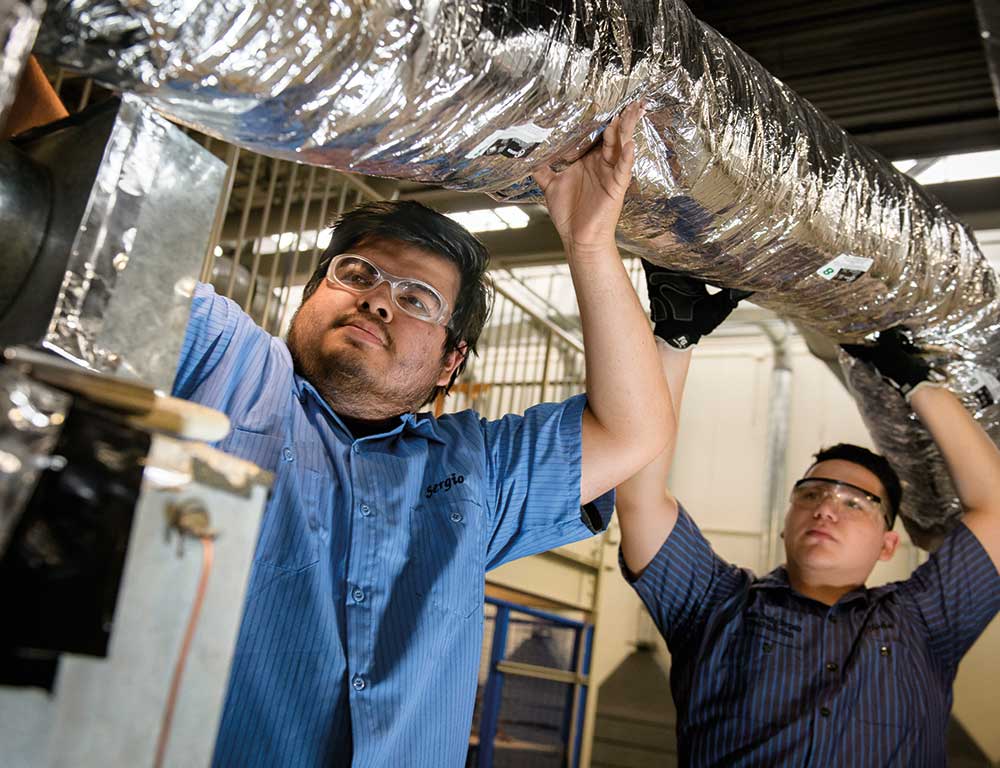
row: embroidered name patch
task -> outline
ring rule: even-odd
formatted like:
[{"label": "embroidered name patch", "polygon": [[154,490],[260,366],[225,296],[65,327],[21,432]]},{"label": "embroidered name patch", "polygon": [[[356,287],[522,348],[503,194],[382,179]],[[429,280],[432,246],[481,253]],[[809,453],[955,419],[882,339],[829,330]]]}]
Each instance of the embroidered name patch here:
[{"label": "embroidered name patch", "polygon": [[430,498],[440,491],[446,492],[450,490],[455,486],[464,483],[464,475],[457,475],[453,472],[449,477],[427,486],[424,494],[426,498]]}]

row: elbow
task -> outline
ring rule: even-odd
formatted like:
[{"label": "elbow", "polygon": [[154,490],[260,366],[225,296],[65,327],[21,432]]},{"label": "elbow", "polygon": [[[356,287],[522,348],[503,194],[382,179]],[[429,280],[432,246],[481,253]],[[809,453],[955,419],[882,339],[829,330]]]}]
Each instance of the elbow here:
[{"label": "elbow", "polygon": [[634,467],[633,471],[637,472],[672,447],[676,440],[676,424],[672,419],[662,422],[646,419],[642,429],[632,433],[627,441],[627,448],[623,445],[624,450],[631,456]]},{"label": "elbow", "polygon": [[654,413],[646,412],[639,421],[641,425],[639,431],[644,451],[648,453],[651,459],[659,455],[676,441],[678,423],[669,401],[664,401]]}]

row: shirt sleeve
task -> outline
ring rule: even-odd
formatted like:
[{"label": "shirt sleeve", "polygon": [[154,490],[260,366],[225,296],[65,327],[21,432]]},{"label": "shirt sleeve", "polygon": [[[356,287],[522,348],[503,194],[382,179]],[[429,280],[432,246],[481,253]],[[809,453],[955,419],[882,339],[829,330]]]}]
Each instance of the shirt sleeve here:
[{"label": "shirt sleeve", "polygon": [[899,586],[899,594],[913,605],[924,623],[932,652],[948,669],[955,670],[959,662],[1000,609],[1000,574],[975,534],[960,522],[933,555]]},{"label": "shirt sleeve", "polygon": [[211,407],[227,410],[234,391],[246,371],[254,371],[258,379],[272,355],[275,339],[262,329],[231,299],[217,295],[211,285],[199,283],[194,293],[190,315],[174,381],[172,393],[175,397],[195,400]]},{"label": "shirt sleeve", "polygon": [[506,562],[541,552],[582,539],[606,528],[613,510],[614,490],[581,507],[580,500],[581,460],[582,452],[581,431],[586,395],[580,395],[558,404],[546,403],[529,408],[523,416],[509,415],[497,421],[480,420],[484,441],[487,480],[485,490],[490,517],[487,546],[487,570]]},{"label": "shirt sleeve", "polygon": [[627,568],[619,551],[619,564],[627,581],[631,584],[645,605],[672,652],[700,637],[712,613],[745,585],[747,576],[741,569],[728,563],[713,551],[710,544],[683,507],[679,507],[677,522],[661,548],[639,577],[635,577]]},{"label": "shirt sleeve", "polygon": [[243,314],[235,303],[228,299],[218,296],[211,285],[199,282],[194,291],[189,319],[174,381],[172,395],[189,400],[197,388],[215,370],[231,343]]}]

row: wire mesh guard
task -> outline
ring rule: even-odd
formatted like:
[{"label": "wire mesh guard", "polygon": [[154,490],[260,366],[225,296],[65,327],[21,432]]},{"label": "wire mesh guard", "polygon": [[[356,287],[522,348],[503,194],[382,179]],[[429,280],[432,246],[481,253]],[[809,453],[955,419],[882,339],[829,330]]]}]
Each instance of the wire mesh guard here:
[{"label": "wire mesh guard", "polygon": [[564,623],[555,616],[552,621],[540,612],[524,613],[511,605],[501,606],[487,601],[483,649],[469,751],[466,766],[516,766],[520,768],[557,768],[575,764],[573,752],[578,716],[584,700],[577,693],[582,678],[577,675],[585,658],[589,636],[583,625],[573,621]]}]

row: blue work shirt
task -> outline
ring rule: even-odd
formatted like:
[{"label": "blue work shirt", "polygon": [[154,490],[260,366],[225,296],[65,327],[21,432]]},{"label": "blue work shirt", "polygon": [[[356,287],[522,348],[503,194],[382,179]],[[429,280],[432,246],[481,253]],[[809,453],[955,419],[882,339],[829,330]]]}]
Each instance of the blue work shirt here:
[{"label": "blue work shirt", "polygon": [[467,752],[482,639],[485,570],[589,536],[609,520],[614,496],[608,494],[582,512],[579,499],[583,396],[530,409],[526,414],[489,422],[468,411],[439,418],[408,413],[387,433],[355,439],[310,384],[295,374],[286,344],[263,331],[231,301],[202,285],[196,291],[173,394],[224,411],[234,427],[218,447],[276,473],[275,485],[264,516],[248,587],[215,754],[216,766],[462,766]]},{"label": "blue work shirt", "polygon": [[621,565],[646,605],[667,642],[672,657],[670,683],[676,705],[679,763],[684,766],[804,766],[937,768],[946,764],[945,730],[952,703],[952,685],[959,661],[1000,609],[1000,574],[975,535],[960,523],[934,554],[905,581],[850,592],[830,607],[793,591],[783,566],[760,579],[718,557],[683,508],[676,525],[654,559],[637,580]]}]

